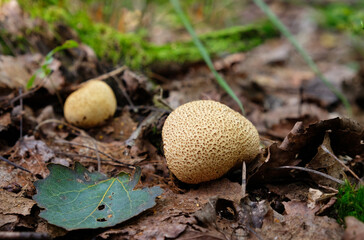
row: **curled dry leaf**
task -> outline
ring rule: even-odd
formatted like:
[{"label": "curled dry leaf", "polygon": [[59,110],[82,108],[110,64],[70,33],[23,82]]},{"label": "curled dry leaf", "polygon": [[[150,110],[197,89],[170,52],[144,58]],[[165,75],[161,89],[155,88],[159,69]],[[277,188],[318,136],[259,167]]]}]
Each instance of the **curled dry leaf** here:
[{"label": "curled dry leaf", "polygon": [[255,171],[250,176],[251,182],[256,182],[280,180],[290,177],[290,171],[274,169],[277,167],[282,166],[295,166],[299,165],[304,166],[309,163],[315,157],[318,148],[323,142],[326,132],[328,132],[328,136],[330,139],[332,151],[337,155],[346,155],[353,157],[364,153],[364,144],[362,144],[364,137],[364,128],[354,121],[347,118],[333,118],[335,119],[324,120],[314,124],[310,124],[306,129],[301,122],[297,122],[294,127],[281,144],[273,143],[268,149],[269,157],[265,161],[255,165],[250,171]]},{"label": "curled dry leaf", "polygon": [[[346,173],[345,175],[345,170],[341,164],[332,156],[333,152],[330,142],[329,134],[330,133],[326,132],[323,142],[318,148],[317,154],[314,157],[306,166],[312,169],[319,170],[325,168],[327,174],[337,179],[343,180],[347,178]],[[317,183],[321,185],[337,188],[339,184],[328,179],[313,173],[309,173],[312,179]]]}]

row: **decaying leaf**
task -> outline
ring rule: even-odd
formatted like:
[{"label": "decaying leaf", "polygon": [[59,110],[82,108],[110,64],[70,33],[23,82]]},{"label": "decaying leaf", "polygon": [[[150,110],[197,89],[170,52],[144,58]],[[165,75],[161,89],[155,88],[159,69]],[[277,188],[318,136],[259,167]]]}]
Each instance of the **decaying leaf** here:
[{"label": "decaying leaf", "polygon": [[7,225],[6,229],[8,230],[13,228],[18,221],[20,216],[26,216],[30,214],[32,208],[35,204],[35,201],[29,199],[22,196],[21,193],[17,194],[1,189],[0,190],[0,228],[3,229],[3,226]]},{"label": "decaying leaf", "polygon": [[[268,149],[269,158],[259,166],[255,166],[254,171],[258,169],[254,174],[250,175],[252,182],[265,182],[275,180],[281,180],[293,176],[291,171],[275,169],[280,166],[306,166],[316,156],[318,149],[323,143],[327,131],[330,140],[330,144],[332,151],[335,155],[347,155],[353,157],[364,153],[364,144],[362,144],[364,137],[364,128],[354,121],[347,118],[333,118],[335,119],[324,120],[314,124],[309,125],[306,129],[301,122],[297,122],[296,124],[281,144],[273,143]],[[315,166],[319,168],[327,168],[324,166]],[[331,173],[336,170],[330,170]],[[343,173],[341,169],[340,174]]]},{"label": "decaying leaf", "polygon": [[[332,157],[333,151],[330,142],[329,134],[328,131],[325,135],[323,142],[318,148],[317,154],[314,157],[308,164],[308,167],[316,170],[325,169],[327,174],[337,179],[343,180],[347,178],[343,166],[336,160]],[[330,179],[324,178],[318,175],[310,173],[311,178],[317,183],[326,186],[334,187],[338,187],[338,183],[331,181]]]},{"label": "decaying leaf", "polygon": [[[199,236],[197,239],[225,239],[223,235],[214,228],[207,228],[198,224],[196,219],[193,215],[213,198],[219,196],[230,202],[233,200],[240,199],[241,195],[241,185],[235,182],[232,182],[225,178],[219,180],[203,183],[196,189],[191,189],[186,193],[177,193],[167,188],[159,200],[159,204],[154,209],[154,215],[148,215],[144,214],[138,218],[137,224],[132,224],[108,230],[104,234],[100,234],[100,237],[107,239],[119,236],[127,236],[131,238],[141,240],[174,238],[183,239],[193,239]],[[223,224],[231,223],[231,219],[224,222],[219,222],[219,226]]]},{"label": "decaying leaf", "polygon": [[[327,206],[323,204],[323,201],[330,199],[330,202],[336,194],[337,193],[324,193],[318,189],[309,188],[308,197],[307,202],[308,202],[307,206],[311,209],[315,209],[315,208],[319,210]],[[336,198],[332,201],[335,202]]]},{"label": "decaying leaf", "polygon": [[[43,56],[40,54],[27,54],[16,57],[8,56],[0,56],[0,87],[14,89],[26,86],[27,82],[31,77],[33,72],[38,68],[43,60]],[[50,80],[43,83],[43,79],[36,77],[36,84],[44,84],[44,87],[52,94],[59,90],[64,83],[64,78],[59,70],[61,66],[61,62],[55,59],[48,67],[53,71],[49,76]]]},{"label": "decaying leaf", "polygon": [[160,187],[156,187],[133,190],[140,177],[141,172],[138,167],[134,175],[130,180],[128,173],[120,173],[117,177],[109,178],[102,174],[97,172],[91,173],[84,168],[81,164],[76,163],[74,171],[68,168],[60,165],[52,164],[48,165],[51,174],[45,179],[35,182],[37,193],[34,197],[40,207],[46,209],[39,215],[50,223],[64,228],[68,230],[106,227],[113,226],[141,213],[155,205],[155,198],[164,192]]},{"label": "decaying leaf", "polygon": [[4,229],[4,226],[7,225],[6,230],[8,230],[14,228],[14,227],[19,220],[19,217],[16,215],[14,215],[0,214],[0,228],[3,229]]},{"label": "decaying leaf", "polygon": [[264,221],[261,229],[255,229],[256,233],[260,236],[261,239],[276,239],[289,240],[293,239],[297,240],[304,239],[315,239],[319,240],[330,239],[341,239],[343,232],[343,230],[335,220],[326,216],[315,216],[314,211],[307,207],[306,201],[290,201],[284,203],[286,211],[284,215],[280,215],[284,218],[279,219],[274,216],[274,218],[268,214]]},{"label": "decaying leaf", "polygon": [[31,209],[35,203],[33,200],[20,196],[17,194],[0,189],[0,203],[1,201],[0,208],[0,213],[3,214],[10,214],[29,215],[31,210]]},{"label": "decaying leaf", "polygon": [[1,132],[8,129],[9,125],[11,124],[11,120],[10,113],[6,113],[0,116],[0,132]]}]

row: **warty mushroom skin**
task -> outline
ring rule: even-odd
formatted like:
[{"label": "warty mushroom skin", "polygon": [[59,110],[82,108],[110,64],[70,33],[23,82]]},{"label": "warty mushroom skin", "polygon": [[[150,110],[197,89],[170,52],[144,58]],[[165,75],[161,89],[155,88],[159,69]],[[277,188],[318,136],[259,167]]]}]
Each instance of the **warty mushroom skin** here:
[{"label": "warty mushroom skin", "polygon": [[113,116],[116,110],[117,104],[116,98],[114,93],[110,86],[106,83],[102,81],[94,80],[86,82],[77,90],[70,94],[67,98],[64,105],[64,115],[67,121],[72,124],[79,127],[88,128],[98,126],[102,124],[109,118]]},{"label": "warty mushroom skin", "polygon": [[163,146],[167,164],[171,172],[180,180],[186,183],[195,184],[208,181],[219,178],[236,165],[244,161],[248,162],[254,159],[260,153],[260,141],[258,132],[252,123],[240,114],[223,104],[209,100],[199,100],[182,105],[176,109],[169,115],[164,124],[162,131]]}]

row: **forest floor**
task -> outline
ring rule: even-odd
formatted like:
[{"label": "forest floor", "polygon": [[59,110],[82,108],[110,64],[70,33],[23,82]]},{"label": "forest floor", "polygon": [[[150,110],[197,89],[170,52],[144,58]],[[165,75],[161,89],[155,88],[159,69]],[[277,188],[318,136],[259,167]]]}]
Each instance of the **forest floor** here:
[{"label": "forest floor", "polygon": [[[26,41],[32,52],[14,46],[11,38],[2,38],[14,55],[0,55],[0,154],[6,161],[0,161],[0,239],[50,239],[196,239],[364,239],[364,224],[351,216],[338,224],[338,214],[335,206],[339,185],[337,181],[313,173],[295,169],[276,169],[283,166],[299,167],[319,171],[341,181],[346,178],[357,183],[364,177],[364,65],[363,44],[357,42],[349,33],[325,30],[311,19],[311,7],[278,3],[271,6],[316,62],[326,78],[348,98],[354,112],[350,117],[338,97],[329,90],[307,65],[285,37],[273,38],[248,51],[214,58],[214,65],[243,103],[247,118],[257,127],[262,143],[262,156],[248,166],[246,196],[242,195],[242,173],[240,169],[229,173],[220,179],[196,185],[183,184],[170,174],[163,154],[161,132],[164,121],[170,112],[166,105],[173,109],[192,100],[207,99],[221,102],[239,112],[237,103],[220,88],[211,72],[203,62],[194,62],[175,69],[164,66],[157,71],[134,72],[125,66],[113,66],[98,59],[92,49],[81,42],[77,48],[67,49],[56,55],[49,67],[52,73],[46,79],[36,78],[32,90],[24,90],[28,81],[41,65],[46,55],[61,38],[79,40],[77,34],[67,26],[57,25],[59,37],[47,32],[29,34]],[[51,164],[58,164],[73,170],[77,161],[88,170],[83,173],[92,175],[98,171],[114,180],[122,172],[137,175],[137,165],[141,170],[141,178],[135,188],[163,190],[149,209],[136,213],[121,223],[99,228],[80,229],[63,226],[39,215],[46,209],[34,196],[40,193],[40,182],[49,177]],[[113,88],[117,99],[117,112],[107,123],[99,127],[84,129],[75,127],[65,121],[63,114],[63,103],[69,94],[77,89],[81,83],[90,79],[104,80]],[[13,0],[0,6],[0,26],[12,35],[25,34],[27,29],[48,26],[45,22],[29,18]],[[264,16],[254,5],[247,5],[241,18],[245,20]],[[149,38],[159,42],[174,40],[179,37],[162,28],[160,37],[153,36]]]}]

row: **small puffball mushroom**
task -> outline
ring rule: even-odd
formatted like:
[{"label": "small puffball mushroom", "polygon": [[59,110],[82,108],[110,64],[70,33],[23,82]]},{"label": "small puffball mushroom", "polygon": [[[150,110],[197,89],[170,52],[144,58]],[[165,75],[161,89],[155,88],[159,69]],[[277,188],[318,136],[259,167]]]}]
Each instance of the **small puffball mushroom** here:
[{"label": "small puffball mushroom", "polygon": [[116,98],[114,93],[110,86],[106,82],[96,80],[92,80],[87,82],[80,88],[69,95],[65,102],[64,107],[64,115],[67,121],[72,124],[79,127],[88,128],[97,126],[102,124],[109,118],[113,116],[116,110],[117,104]]},{"label": "small puffball mushroom", "polygon": [[169,169],[179,180],[186,183],[195,184],[216,179],[221,177],[236,165],[253,160],[260,152],[260,139],[257,130],[252,123],[240,114],[223,104],[209,100],[201,100],[187,103],[178,107],[167,117],[162,130],[162,135],[164,152]]}]

